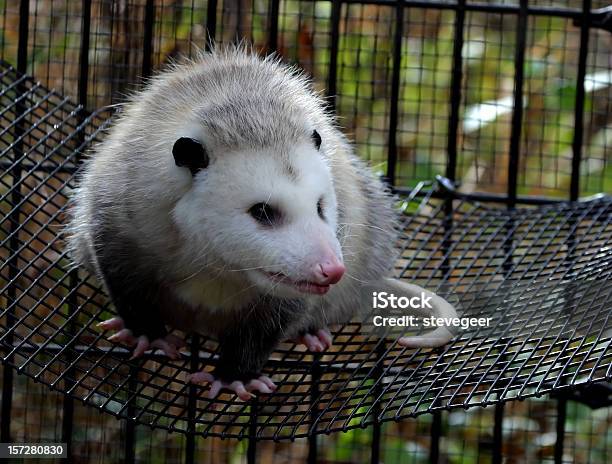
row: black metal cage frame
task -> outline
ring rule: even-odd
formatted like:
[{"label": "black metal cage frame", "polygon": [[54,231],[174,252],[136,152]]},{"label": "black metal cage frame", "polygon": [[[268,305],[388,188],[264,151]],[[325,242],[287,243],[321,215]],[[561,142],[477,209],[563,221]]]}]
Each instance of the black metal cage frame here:
[{"label": "black metal cage frame", "polygon": [[[492,4],[467,1],[403,0],[332,0],[329,29],[329,63],[325,83],[332,110],[337,104],[339,49],[343,8],[356,4],[386,5],[394,9],[393,48],[391,55],[385,178],[403,199],[405,212],[398,247],[403,251],[395,269],[398,277],[414,280],[456,302],[466,315],[489,315],[498,319],[495,327],[465,331],[448,346],[438,350],[406,350],[389,340],[363,335],[357,322],[337,330],[335,349],[322,355],[307,354],[288,342],[278,349],[265,368],[280,386],[277,394],[240,404],[228,395],[212,402],[201,396],[202,389],[185,381],[186,373],[216,363],[216,344],[193,335],[180,360],[172,361],[153,353],[140,360],[129,360],[129,351],[108,342],[95,324],[114,311],[95,282],[71,269],[61,242],[61,226],[75,173],[89,145],[99,139],[112,122],[112,109],[91,111],[89,101],[92,0],[83,0],[75,101],[28,76],[30,1],[20,0],[16,66],[3,61],[0,67],[0,142],[2,225],[2,293],[6,306],[0,311],[0,342],[3,363],[65,394],[61,440],[71,444],[73,401],[79,400],[127,420],[126,458],[132,457],[136,423],[186,433],[186,462],[193,462],[195,435],[248,439],[248,459],[254,461],[258,440],[309,438],[310,462],[317,461],[317,435],[361,427],[373,427],[372,462],[379,461],[381,423],[427,413],[433,413],[431,463],[439,460],[440,410],[495,405],[494,462],[501,462],[503,437],[501,427],[505,401],[552,393],[559,398],[555,462],[562,462],[566,400],[573,397],[597,407],[609,405],[612,364],[611,333],[612,287],[608,284],[612,270],[612,198],[605,195],[579,200],[584,141],[585,85],[590,31],[597,28],[612,32],[612,7],[592,9],[591,0],[583,0],[581,8],[534,6],[527,0],[512,4]],[[519,195],[521,133],[524,127],[525,54],[528,18],[535,16],[570,18],[580,29],[576,81],[570,181],[566,199]],[[498,13],[516,18],[513,93],[505,193],[463,192],[459,189],[458,158],[466,15],[471,12]],[[444,177],[406,187],[397,182],[399,109],[405,14],[417,8],[448,10],[455,13]],[[142,59],[137,72],[148,77],[154,68],[155,0],[143,2]],[[3,369],[0,441],[11,442],[10,424],[14,369]],[[266,52],[279,50],[279,0],[269,0]],[[218,35],[218,0],[206,4],[206,49]]]}]

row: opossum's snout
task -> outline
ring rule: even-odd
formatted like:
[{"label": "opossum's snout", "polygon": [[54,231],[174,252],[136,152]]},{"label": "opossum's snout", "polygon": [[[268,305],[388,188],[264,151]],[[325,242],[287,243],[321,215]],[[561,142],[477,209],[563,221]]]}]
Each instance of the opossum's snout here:
[{"label": "opossum's snout", "polygon": [[314,266],[313,273],[313,281],[320,285],[330,285],[338,283],[344,274],[346,269],[343,263],[337,258],[333,252],[330,252]]},{"label": "opossum's snout", "polygon": [[330,290],[332,285],[337,284],[342,278],[346,270],[344,263],[333,250],[331,246],[325,246],[325,243],[319,243],[303,261],[300,265],[289,266],[286,271],[281,272],[277,271],[259,271],[270,281],[274,283],[274,290],[278,292],[283,292],[286,290],[305,294],[324,295]]}]

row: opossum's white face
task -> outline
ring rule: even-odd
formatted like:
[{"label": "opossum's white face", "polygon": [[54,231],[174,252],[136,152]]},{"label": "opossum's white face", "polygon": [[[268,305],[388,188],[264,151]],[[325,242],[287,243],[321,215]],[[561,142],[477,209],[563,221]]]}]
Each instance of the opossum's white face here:
[{"label": "opossum's white face", "polygon": [[192,187],[178,203],[173,213],[175,222],[193,250],[194,256],[199,256],[208,271],[242,276],[245,288],[254,286],[266,293],[283,297],[297,297],[305,294],[324,294],[340,280],[345,270],[340,243],[337,238],[337,207],[330,167],[315,143],[307,139],[281,154],[272,148],[256,151],[238,151],[220,154],[210,153],[210,166],[195,172]]}]

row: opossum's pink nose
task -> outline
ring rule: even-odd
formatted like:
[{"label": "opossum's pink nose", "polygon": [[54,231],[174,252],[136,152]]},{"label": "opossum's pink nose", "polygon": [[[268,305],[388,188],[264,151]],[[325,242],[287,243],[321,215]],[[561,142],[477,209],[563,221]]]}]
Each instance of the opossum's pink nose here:
[{"label": "opossum's pink nose", "polygon": [[317,283],[323,285],[327,285],[336,284],[342,277],[346,269],[343,263],[339,261],[335,258],[325,260],[325,261],[319,264],[316,274],[317,279]]}]

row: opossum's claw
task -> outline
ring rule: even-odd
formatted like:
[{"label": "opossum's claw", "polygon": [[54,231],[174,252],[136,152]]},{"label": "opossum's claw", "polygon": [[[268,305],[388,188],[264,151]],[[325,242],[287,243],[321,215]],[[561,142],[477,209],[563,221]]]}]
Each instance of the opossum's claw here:
[{"label": "opossum's claw", "polygon": [[164,338],[164,340],[168,343],[172,345],[177,349],[179,349],[185,347],[186,345],[185,341],[181,338],[173,334],[167,334]]},{"label": "opossum's claw", "polygon": [[129,329],[124,328],[107,338],[108,340],[113,342],[120,343],[124,343],[131,346],[136,344],[137,340]]},{"label": "opossum's claw", "polygon": [[163,351],[165,355],[174,360],[178,359],[179,356],[178,349],[180,346],[168,340],[168,336],[164,338],[160,338],[153,340],[150,344],[151,349],[155,348],[159,349]]},{"label": "opossum's claw", "polygon": [[262,375],[257,379],[260,381],[264,383],[268,388],[272,390],[276,390],[277,388],[276,384],[267,376],[263,375]]},{"label": "opossum's claw", "polygon": [[124,323],[122,318],[120,317],[113,317],[113,318],[103,321],[97,324],[97,327],[101,328],[104,330],[114,330],[118,331],[124,329]]},{"label": "opossum's claw", "polygon": [[215,378],[211,373],[205,372],[197,372],[189,376],[188,381],[192,383],[209,383],[210,387],[207,396],[210,400],[216,398],[222,389],[226,389],[231,391],[237,395],[242,401],[247,401],[256,396],[251,392],[257,392],[265,394],[271,394],[277,387],[269,377],[262,375],[255,379],[251,379],[246,385],[241,381],[226,382]]},{"label": "opossum's claw", "polygon": [[332,346],[333,342],[333,338],[330,331],[326,328],[325,329],[321,329],[316,332],[316,336],[318,337],[320,342],[324,345],[324,349],[328,349]]},{"label": "opossum's claw", "polygon": [[306,333],[295,340],[296,343],[305,345],[309,351],[314,352],[322,352],[326,350],[332,346],[333,340],[331,334],[328,329],[320,329],[313,333]]},{"label": "opossum's claw", "polygon": [[149,349],[150,345],[149,344],[148,337],[144,335],[140,336],[138,339],[132,355],[131,359],[134,359],[139,357],[143,355],[147,349]]}]

